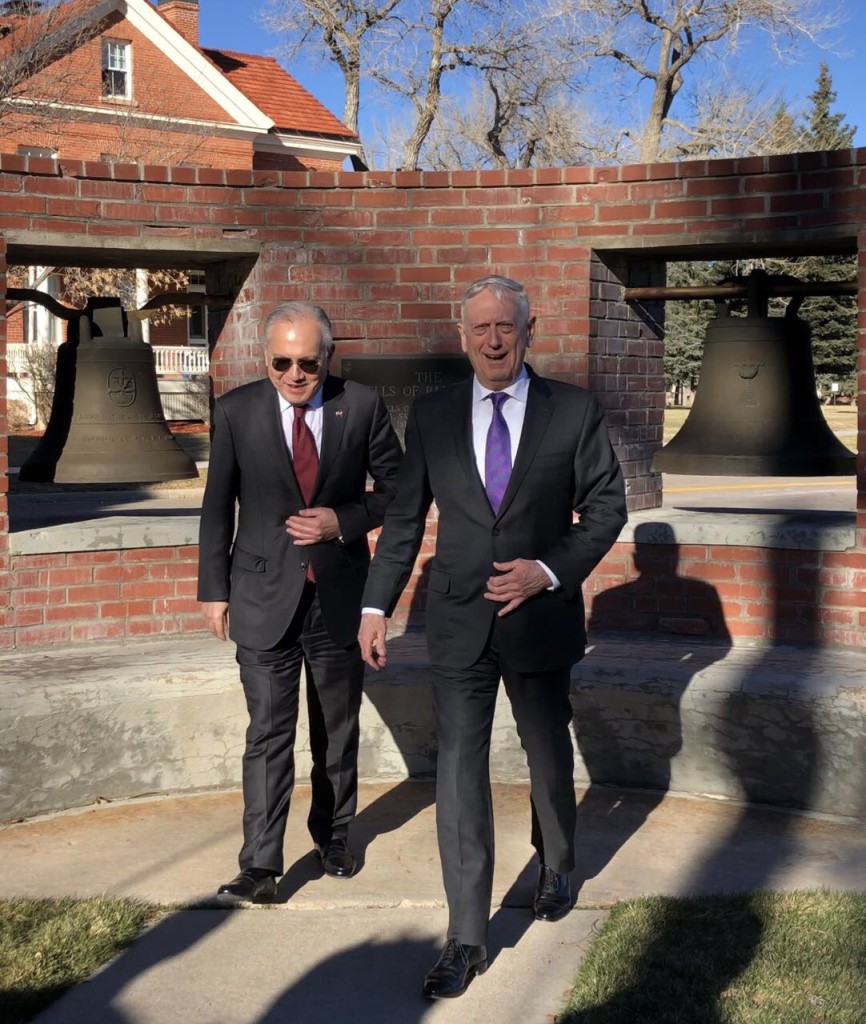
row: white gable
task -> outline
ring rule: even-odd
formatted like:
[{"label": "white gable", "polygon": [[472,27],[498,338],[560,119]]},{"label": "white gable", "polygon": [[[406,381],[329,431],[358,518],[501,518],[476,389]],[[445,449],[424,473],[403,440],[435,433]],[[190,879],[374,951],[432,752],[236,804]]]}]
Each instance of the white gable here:
[{"label": "white gable", "polygon": [[116,10],[155,45],[199,87],[224,109],[230,118],[246,128],[265,133],[275,126],[274,121],[262,112],[253,102],[234,86],[193,46],[188,42],[145,0],[105,0],[95,6],[94,11],[102,17]]}]

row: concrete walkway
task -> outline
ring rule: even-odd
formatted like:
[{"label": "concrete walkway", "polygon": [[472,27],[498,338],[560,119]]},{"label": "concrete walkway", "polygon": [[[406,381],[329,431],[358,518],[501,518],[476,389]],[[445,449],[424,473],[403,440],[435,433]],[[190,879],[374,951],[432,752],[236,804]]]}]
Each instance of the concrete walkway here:
[{"label": "concrete walkway", "polygon": [[273,908],[215,909],[215,886],[234,875],[242,800],[237,792],[111,803],[7,826],[0,831],[0,896],[131,895],[179,906],[106,968],[62,998],[38,1018],[39,1024],[350,1024],[551,1024],[572,982],[582,956],[612,901],[653,893],[688,894],[719,891],[819,887],[866,890],[866,828],[861,824],[690,798],[600,789],[581,793],[578,827],[577,910],[557,924],[534,922],[529,911],[536,870],[529,845],[528,791],[523,785],[496,785],[497,866],[489,947],[492,968],[458,1000],[432,1004],[420,998],[421,979],[438,955],[446,925],[436,844],[432,783],[410,781],[363,786],[352,841],[362,867],[352,880],[322,877],[305,829],[309,790],[300,787],[293,805],[286,844],[286,871]]}]

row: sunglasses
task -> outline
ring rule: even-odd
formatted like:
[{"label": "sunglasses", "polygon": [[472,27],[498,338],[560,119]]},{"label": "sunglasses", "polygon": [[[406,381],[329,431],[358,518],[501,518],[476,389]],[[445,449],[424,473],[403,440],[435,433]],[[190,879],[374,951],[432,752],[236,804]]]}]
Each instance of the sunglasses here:
[{"label": "sunglasses", "polygon": [[322,365],[321,360],[313,358],[302,358],[294,361],[291,357],[274,356],[271,361],[272,368],[279,373],[285,373],[291,368],[294,363],[304,375],[314,375],[318,373]]}]

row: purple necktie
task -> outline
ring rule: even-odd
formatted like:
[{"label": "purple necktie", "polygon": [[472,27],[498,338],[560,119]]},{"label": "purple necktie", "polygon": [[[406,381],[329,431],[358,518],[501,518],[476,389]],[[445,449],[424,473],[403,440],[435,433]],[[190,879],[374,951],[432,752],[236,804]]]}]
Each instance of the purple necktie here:
[{"label": "purple necktie", "polygon": [[510,396],[503,392],[494,392],[487,396],[493,404],[493,414],[486,441],[485,464],[485,488],[494,514],[498,514],[512,470],[510,435],[501,408]]}]

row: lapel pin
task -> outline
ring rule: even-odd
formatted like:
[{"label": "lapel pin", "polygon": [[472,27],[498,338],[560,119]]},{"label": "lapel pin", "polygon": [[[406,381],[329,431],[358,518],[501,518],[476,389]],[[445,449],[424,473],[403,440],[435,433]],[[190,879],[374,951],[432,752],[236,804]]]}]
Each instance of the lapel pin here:
[{"label": "lapel pin", "polygon": [[344,416],[344,411],[342,410],[336,410],[335,412],[335,416],[340,417]]}]

